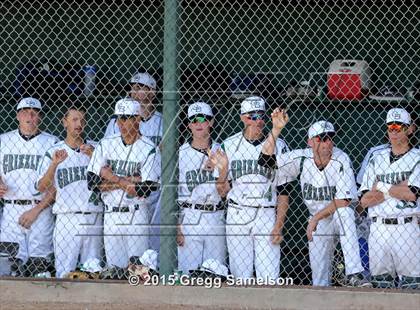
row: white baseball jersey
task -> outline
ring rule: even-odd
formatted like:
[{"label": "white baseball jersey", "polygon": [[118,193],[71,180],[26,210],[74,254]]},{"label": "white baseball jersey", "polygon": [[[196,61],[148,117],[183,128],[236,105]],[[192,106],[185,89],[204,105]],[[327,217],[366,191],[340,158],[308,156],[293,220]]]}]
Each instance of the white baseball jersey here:
[{"label": "white baseball jersey", "polygon": [[333,199],[346,199],[357,200],[357,188],[355,183],[354,174],[349,156],[338,148],[334,147],[331,160],[325,168],[321,170],[316,166],[311,148],[294,150],[285,154],[281,154],[277,156],[278,173],[279,186],[280,185],[296,180],[300,174],[300,183],[305,205],[307,206],[311,215],[315,214],[326,207]]},{"label": "white baseball jersey", "polygon": [[362,184],[363,178],[363,176],[365,172],[370,159],[374,153],[375,153],[379,150],[381,150],[390,146],[389,144],[384,144],[370,148],[368,152],[364,158],[361,164],[361,166],[356,178],[357,184]]},{"label": "white baseball jersey", "polygon": [[178,166],[179,170],[178,201],[181,202],[186,202],[192,204],[208,204],[217,205],[221,199],[217,191],[215,180],[216,180],[213,175],[213,171],[208,171],[203,169],[208,159],[208,155],[192,147],[190,143],[186,143],[179,148],[179,162]]},{"label": "white baseball jersey", "polygon": [[[78,150],[74,150],[63,141],[60,141],[49,149],[44,156],[38,170],[38,178],[37,183],[43,177],[51,164],[54,152],[58,150],[65,150],[69,156],[57,166],[54,176],[54,186],[57,190],[55,202],[53,209],[53,214],[69,213],[81,211],[87,212],[98,211],[102,210],[99,206],[93,211],[92,206],[97,202],[97,198],[95,194],[87,189],[87,169],[90,159],[89,157]],[[97,142],[91,141],[87,141],[84,143],[95,146]],[[89,201],[91,203],[89,209]]]},{"label": "white baseball jersey", "polygon": [[[376,151],[369,162],[360,190],[361,192],[371,190],[374,184],[379,181],[389,184],[398,184],[403,181],[408,180],[408,184],[419,187],[420,149],[413,148],[396,161],[390,163],[391,147]],[[394,217],[405,216],[415,214],[420,214],[420,209],[419,200],[416,202],[403,201],[392,197],[387,199],[383,202],[373,207],[368,208],[369,217]]]},{"label": "white baseball jersey", "polygon": [[[258,164],[258,159],[261,152],[264,141],[262,141],[257,145],[252,144],[244,137],[242,131],[228,138],[223,142],[222,147],[226,154],[229,160],[229,170],[228,179],[232,181],[232,188],[226,197],[241,205],[258,206],[276,206],[277,194],[274,180],[275,176],[273,169],[263,167]],[[288,151],[288,147],[283,140],[279,139],[276,142],[276,154]],[[220,174],[216,168],[213,176],[217,178]]]},{"label": "white baseball jersey", "polygon": [[[121,176],[141,176],[142,182],[147,181],[160,182],[161,168],[161,160],[159,150],[151,140],[142,135],[137,141],[130,145],[125,145],[121,135],[114,135],[101,140],[95,149],[88,167],[88,171],[92,172],[99,176],[101,168],[105,166],[110,166],[114,174]],[[105,204],[109,206],[127,205],[144,204],[146,199],[142,198],[129,196],[121,189],[103,192],[101,196]]]},{"label": "white baseball jersey", "polygon": [[46,149],[58,142],[58,138],[48,133],[42,132],[28,140],[22,136],[18,129],[10,132],[0,135],[0,174],[8,189],[4,197],[7,200],[20,200],[41,199],[41,194],[35,191],[34,184],[37,179],[37,170]]},{"label": "white baseball jersey", "polygon": [[[139,127],[141,134],[146,137],[153,141],[156,145],[160,144],[163,134],[163,118],[161,112],[155,111],[149,119],[141,121]],[[108,137],[108,136],[120,133],[118,125],[116,121],[116,117],[112,117],[107,127],[104,137]]]}]

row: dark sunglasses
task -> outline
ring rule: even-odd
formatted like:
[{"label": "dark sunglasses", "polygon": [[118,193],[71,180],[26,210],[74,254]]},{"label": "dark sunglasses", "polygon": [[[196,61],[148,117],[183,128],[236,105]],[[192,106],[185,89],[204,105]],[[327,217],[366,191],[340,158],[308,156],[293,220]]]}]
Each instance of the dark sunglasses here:
[{"label": "dark sunglasses", "polygon": [[118,119],[125,120],[132,119],[138,116],[134,115],[118,115]]},{"label": "dark sunglasses", "polygon": [[248,119],[254,121],[261,120],[265,120],[265,114],[262,112],[254,112],[250,113],[246,116],[247,118]]},{"label": "dark sunglasses", "polygon": [[314,138],[317,142],[321,142],[322,140],[322,142],[333,141],[333,139],[335,135],[334,133],[326,133],[319,135],[314,137]]},{"label": "dark sunglasses", "polygon": [[197,115],[189,119],[190,123],[203,123],[207,121],[209,121],[212,119],[208,116],[202,115]]},{"label": "dark sunglasses", "polygon": [[402,131],[406,131],[408,128],[408,126],[401,124],[396,123],[392,123],[387,125],[387,130],[390,132],[396,132],[398,133]]}]

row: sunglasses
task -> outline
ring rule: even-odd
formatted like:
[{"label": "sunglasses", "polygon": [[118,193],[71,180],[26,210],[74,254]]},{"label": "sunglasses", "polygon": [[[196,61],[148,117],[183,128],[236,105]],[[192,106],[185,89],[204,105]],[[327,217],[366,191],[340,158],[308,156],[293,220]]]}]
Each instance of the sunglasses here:
[{"label": "sunglasses", "polygon": [[398,132],[404,131],[408,129],[409,128],[405,125],[394,123],[392,124],[387,125],[387,130],[390,132],[395,132],[400,133]]},{"label": "sunglasses", "polygon": [[335,134],[333,133],[325,133],[314,137],[315,141],[320,142],[334,141],[333,140]]},{"label": "sunglasses", "polygon": [[206,121],[210,121],[210,118],[202,115],[198,115],[200,116],[195,116],[189,119],[190,123],[205,123]]},{"label": "sunglasses", "polygon": [[255,113],[251,113],[247,115],[247,119],[254,121],[261,120],[265,120],[265,114],[260,112],[253,112]]},{"label": "sunglasses", "polygon": [[136,115],[120,115],[119,114],[118,119],[125,120],[132,119],[136,117]]}]

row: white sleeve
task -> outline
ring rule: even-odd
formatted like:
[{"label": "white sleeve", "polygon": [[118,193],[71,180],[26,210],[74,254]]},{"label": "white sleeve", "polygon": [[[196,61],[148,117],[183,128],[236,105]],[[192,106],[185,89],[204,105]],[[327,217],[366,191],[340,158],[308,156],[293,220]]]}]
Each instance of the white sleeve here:
[{"label": "white sleeve", "polygon": [[277,154],[276,158],[277,160],[277,186],[285,184],[296,180],[299,175],[301,171],[301,165],[305,159],[302,153],[298,151],[292,151],[284,153]]},{"label": "white sleeve", "polygon": [[38,169],[37,174],[38,174],[36,183],[38,183],[40,179],[44,176],[50,165],[52,161],[53,151],[54,150],[48,150],[44,155],[40,164],[38,167]]},{"label": "white sleeve", "polygon": [[413,171],[410,175],[408,179],[408,185],[410,186],[414,186],[420,188],[420,160],[415,166]]},{"label": "white sleeve", "polygon": [[161,156],[159,151],[157,147],[154,147],[149,153],[141,169],[141,172],[142,182],[147,181],[160,182],[161,172]]},{"label": "white sleeve", "polygon": [[364,191],[370,191],[372,188],[376,180],[375,167],[375,156],[373,156],[369,161],[366,170],[365,174],[364,172],[362,183],[360,188],[359,191],[361,193]]},{"label": "white sleeve", "polygon": [[358,198],[357,193],[357,187],[355,181],[354,172],[351,163],[350,158],[347,156],[343,157],[340,164],[339,170],[337,173],[337,178],[335,199],[350,199],[354,200]]},{"label": "white sleeve", "polygon": [[106,157],[104,151],[103,153],[103,148],[102,141],[98,143],[93,152],[92,157],[89,163],[88,168],[88,172],[92,172],[100,177],[100,173],[102,166],[103,168],[106,164]]},{"label": "white sleeve", "polygon": [[111,118],[109,123],[108,124],[104,134],[104,138],[109,136],[112,135],[116,134],[120,132],[115,118]]}]

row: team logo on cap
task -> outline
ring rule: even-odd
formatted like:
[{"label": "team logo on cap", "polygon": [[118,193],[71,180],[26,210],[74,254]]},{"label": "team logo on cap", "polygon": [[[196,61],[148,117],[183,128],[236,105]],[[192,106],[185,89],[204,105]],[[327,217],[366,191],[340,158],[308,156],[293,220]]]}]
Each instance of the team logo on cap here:
[{"label": "team logo on cap", "polygon": [[252,102],[250,103],[252,107],[253,108],[257,110],[263,109],[262,104],[262,102],[258,100],[254,101],[250,101]]},{"label": "team logo on cap", "polygon": [[196,105],[198,106],[192,107],[192,111],[196,112],[197,113],[202,111],[200,110],[202,110],[200,106]]},{"label": "team logo on cap", "polygon": [[326,130],[333,131],[334,129],[332,125],[333,124],[331,124],[327,122],[325,122],[324,125],[324,129]]},{"label": "team logo on cap", "polygon": [[117,108],[120,112],[124,113],[126,109],[126,107],[123,103],[119,103],[117,106]]},{"label": "team logo on cap", "polygon": [[394,110],[392,113],[392,117],[395,119],[401,119],[401,114],[397,111]]}]

